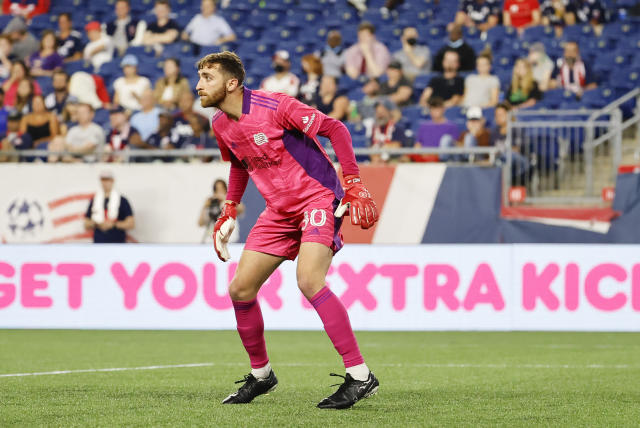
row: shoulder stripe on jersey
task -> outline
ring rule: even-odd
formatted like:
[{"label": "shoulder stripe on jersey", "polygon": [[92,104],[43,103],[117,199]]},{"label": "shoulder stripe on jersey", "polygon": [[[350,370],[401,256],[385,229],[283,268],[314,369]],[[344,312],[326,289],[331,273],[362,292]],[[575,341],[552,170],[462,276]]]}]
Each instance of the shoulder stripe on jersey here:
[{"label": "shoulder stripe on jersey", "polygon": [[212,119],[212,123],[214,123],[216,121],[222,116],[223,112],[221,111],[219,111]]},{"label": "shoulder stripe on jersey", "polygon": [[252,101],[251,104],[254,105],[260,106],[266,108],[276,111],[276,106],[272,105],[262,104],[258,102],[254,101]]},{"label": "shoulder stripe on jersey", "polygon": [[277,105],[278,103],[279,105],[279,101],[275,99],[258,95],[254,93],[253,93],[250,95],[260,101],[273,103]]}]

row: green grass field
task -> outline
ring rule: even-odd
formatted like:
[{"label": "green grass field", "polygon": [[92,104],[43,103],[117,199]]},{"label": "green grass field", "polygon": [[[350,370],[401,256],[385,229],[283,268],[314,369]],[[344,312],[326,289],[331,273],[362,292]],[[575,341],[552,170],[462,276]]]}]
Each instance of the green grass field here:
[{"label": "green grass field", "polygon": [[219,402],[237,387],[232,383],[248,372],[248,362],[235,331],[45,331],[0,330],[0,375],[54,371],[208,363],[203,366],[23,376],[0,376],[0,426],[274,426],[510,426],[640,426],[640,334],[428,332],[402,333],[361,332],[357,334],[365,358],[382,383],[378,394],[347,411],[316,410],[316,403],[335,389],[329,387],[337,378],[327,376],[332,372],[343,373],[341,362],[323,332],[267,332],[267,343],[272,363],[280,382],[276,391],[247,405],[223,406]]}]

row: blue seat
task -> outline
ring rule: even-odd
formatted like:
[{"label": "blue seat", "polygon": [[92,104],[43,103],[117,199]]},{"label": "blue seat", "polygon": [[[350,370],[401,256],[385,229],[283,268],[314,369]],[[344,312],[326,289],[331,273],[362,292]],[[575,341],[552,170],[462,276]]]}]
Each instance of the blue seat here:
[{"label": "blue seat", "polygon": [[552,109],[558,108],[565,99],[565,90],[561,88],[549,90],[545,92],[543,98],[539,104],[544,107]]},{"label": "blue seat", "polygon": [[109,128],[110,124],[109,115],[109,110],[100,108],[102,109],[97,109],[94,114],[94,118],[93,121],[98,124],[102,126],[104,128]]},{"label": "blue seat", "polygon": [[71,75],[76,72],[81,71],[92,73],[93,69],[89,63],[87,63],[83,60],[73,61],[64,63],[63,67],[67,74]]},{"label": "blue seat", "polygon": [[563,39],[569,41],[577,41],[591,37],[593,34],[593,27],[589,24],[578,24],[564,27],[563,32]]},{"label": "blue seat", "polygon": [[[125,53],[127,54],[131,54],[137,57],[139,61],[144,61],[148,58],[151,58],[155,56],[155,50],[150,46],[129,46]],[[165,45],[165,51],[169,47],[173,45]]]},{"label": "blue seat", "polygon": [[526,28],[522,36],[522,40],[530,43],[540,41],[554,37],[554,29],[549,26],[544,26],[535,26]]},{"label": "blue seat", "polygon": [[640,87],[640,72],[626,69],[615,69],[611,74],[609,80],[609,86],[617,90],[625,91],[629,91],[638,87]]},{"label": "blue seat", "polygon": [[598,109],[604,107],[615,99],[615,92],[611,88],[605,87],[597,88],[585,91],[581,99],[581,102],[584,107]]},{"label": "blue seat", "polygon": [[629,22],[620,21],[611,23],[605,25],[601,37],[616,41],[625,39],[639,33],[638,26]]},{"label": "blue seat", "polygon": [[53,92],[53,89],[52,78],[48,76],[40,76],[35,78],[36,81],[40,87],[43,95],[45,96]]}]

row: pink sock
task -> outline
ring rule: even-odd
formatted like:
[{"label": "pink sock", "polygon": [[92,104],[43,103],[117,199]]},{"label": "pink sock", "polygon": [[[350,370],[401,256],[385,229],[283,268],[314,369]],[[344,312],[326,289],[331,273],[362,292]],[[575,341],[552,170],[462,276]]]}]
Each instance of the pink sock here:
[{"label": "pink sock", "polygon": [[359,350],[359,348],[351,327],[347,312],[342,303],[329,288],[325,286],[313,296],[310,302],[319,315],[324,325],[325,330],[337,351],[342,356],[345,367],[347,368],[364,363],[364,360]]},{"label": "pink sock", "polygon": [[243,344],[249,356],[252,368],[260,368],[265,366],[269,361],[266,350],[264,335],[264,324],[259,304],[256,298],[249,301],[233,301],[233,305],[237,322],[237,329]]}]

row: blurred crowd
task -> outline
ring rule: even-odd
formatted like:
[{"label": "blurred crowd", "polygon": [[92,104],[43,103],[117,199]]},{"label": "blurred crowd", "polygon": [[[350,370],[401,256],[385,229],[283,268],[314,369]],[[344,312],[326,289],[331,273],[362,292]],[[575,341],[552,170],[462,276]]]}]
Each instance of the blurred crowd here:
[{"label": "blurred crowd", "polygon": [[[247,87],[287,93],[348,125],[356,147],[451,147],[500,146],[506,142],[507,114],[513,108],[600,108],[617,95],[638,85],[640,42],[640,24],[633,16],[633,2],[624,2],[625,8],[606,0],[320,0],[316,2],[289,0],[201,0],[196,11],[189,1],[145,1],[116,0],[98,5],[80,0],[62,0],[51,5],[47,0],[3,1],[4,29],[0,38],[0,161],[77,162],[85,161],[136,162],[189,160],[210,161],[215,157],[147,156],[128,157],[130,149],[205,149],[218,147],[209,124],[212,112],[202,109],[194,96],[197,58],[205,53],[227,49],[236,51],[247,64]],[[375,163],[406,161],[479,161],[487,158],[468,156],[382,155],[358,158]],[[49,149],[49,156],[21,156],[23,149]],[[634,78],[620,79],[619,69],[636,74]]]}]

